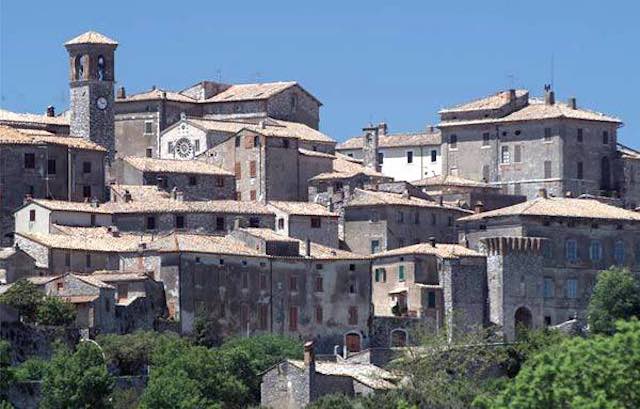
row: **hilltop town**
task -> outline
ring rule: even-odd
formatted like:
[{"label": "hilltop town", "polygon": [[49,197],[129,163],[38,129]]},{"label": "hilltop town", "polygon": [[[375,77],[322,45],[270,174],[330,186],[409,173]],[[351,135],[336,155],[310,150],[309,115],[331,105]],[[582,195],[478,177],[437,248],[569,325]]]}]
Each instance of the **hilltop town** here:
[{"label": "hilltop town", "polygon": [[[550,86],[542,90],[509,89],[440,110],[440,122],[411,133],[392,133],[388,123],[366,124],[360,133],[341,142],[320,131],[322,102],[298,81],[230,85],[205,79],[178,91],[155,87],[135,94],[115,84],[118,41],[91,30],[63,44],[68,56],[70,107],[59,112],[50,105],[43,114],[0,111],[0,295],[26,280],[44,294],[74,306],[74,320],[66,327],[84,341],[108,334],[132,334],[138,331],[172,332],[187,337],[202,333],[219,341],[265,335],[287,336],[304,343],[303,360],[288,359],[262,373],[262,406],[301,408],[322,396],[340,391],[360,396],[394,388],[399,381],[383,367],[393,351],[417,345],[423,333],[444,334],[450,339],[476,328],[492,328],[497,342],[513,342],[521,330],[583,325],[598,273],[613,265],[640,272],[640,152],[617,141],[622,119],[581,105],[574,96],[561,100]],[[17,357],[50,353],[47,338],[9,306],[0,304],[0,338],[9,341]]]}]

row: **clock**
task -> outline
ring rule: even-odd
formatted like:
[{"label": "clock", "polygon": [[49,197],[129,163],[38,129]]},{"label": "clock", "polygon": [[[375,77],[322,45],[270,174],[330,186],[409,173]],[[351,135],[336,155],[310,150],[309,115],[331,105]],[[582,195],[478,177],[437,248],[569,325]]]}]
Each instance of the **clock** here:
[{"label": "clock", "polygon": [[107,108],[108,104],[108,102],[106,98],[104,97],[98,97],[96,101],[96,106],[101,110],[103,110]]}]

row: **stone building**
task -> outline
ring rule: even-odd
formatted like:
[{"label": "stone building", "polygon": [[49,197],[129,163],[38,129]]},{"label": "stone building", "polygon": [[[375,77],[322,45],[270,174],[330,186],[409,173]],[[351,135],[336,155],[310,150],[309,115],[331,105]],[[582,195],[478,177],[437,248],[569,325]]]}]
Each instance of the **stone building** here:
[{"label": "stone building", "polygon": [[505,192],[534,198],[539,187],[544,187],[552,194],[561,197],[570,191],[575,197],[581,194],[606,195],[618,195],[621,191],[621,177],[616,171],[617,152],[616,148],[617,130],[622,124],[619,119],[579,107],[575,98],[569,98],[566,104],[555,100],[554,92],[546,87],[544,100],[531,98],[527,90],[509,90],[440,111],[442,139],[442,152],[443,174],[458,176],[477,181],[483,181],[501,188]]},{"label": "stone building", "polygon": [[196,118],[231,121],[256,121],[268,118],[304,124],[318,130],[320,102],[296,82],[285,82],[242,84],[226,84],[209,81],[203,81],[179,92],[158,89],[154,87],[149,91],[127,96],[123,87],[119,88],[116,103],[116,149],[121,156],[136,156],[165,157],[161,152],[161,135],[186,115]]},{"label": "stone building", "polygon": [[410,336],[419,331],[430,331],[437,333],[446,324],[449,329],[463,330],[468,327],[481,327],[485,325],[487,292],[486,267],[486,257],[478,252],[456,244],[437,244],[433,241],[385,251],[374,255],[372,262],[372,301],[375,320],[393,322],[393,326],[377,324],[370,343],[377,347],[398,347],[417,342]]},{"label": "stone building", "polygon": [[286,360],[273,366],[262,374],[261,393],[261,406],[266,408],[283,409],[301,409],[323,396],[333,394],[341,394],[352,397],[357,396],[366,396],[379,391],[386,391],[394,389],[398,380],[396,376],[389,372],[372,364],[358,364],[343,362],[333,362],[316,360],[313,342],[307,342],[304,347],[304,361]]},{"label": "stone building", "polygon": [[256,200],[264,202],[273,200],[306,201],[308,197],[308,180],[315,176],[332,170],[335,142],[325,135],[305,125],[289,122],[265,120],[256,127],[247,127],[208,150],[200,159],[234,173],[236,178],[236,188],[239,200]]},{"label": "stone building", "polygon": [[474,181],[457,176],[447,175],[440,175],[419,180],[412,182],[412,185],[420,188],[431,197],[436,198],[440,198],[447,203],[455,203],[462,208],[482,211],[491,210],[512,205],[526,201],[526,196],[520,195],[507,194],[503,193],[499,187],[483,182]]},{"label": "stone building", "polygon": [[[441,142],[440,131],[432,126],[421,132],[391,134],[387,132],[387,127],[385,123],[363,129],[363,135],[348,139],[336,146],[336,151],[356,159],[362,159],[371,158],[365,163],[369,163],[372,169],[381,171],[383,175],[401,181],[411,181],[441,174],[440,146]],[[372,152],[369,156],[365,155],[366,151]]]},{"label": "stone building", "polygon": [[120,182],[125,185],[156,185],[161,189],[168,192],[174,189],[181,194],[184,200],[234,200],[236,195],[235,188],[235,179],[234,174],[210,164],[201,162],[137,157],[124,157],[123,162],[123,172]]},{"label": "stone building", "polygon": [[19,113],[14,112],[3,109],[0,109],[0,125],[14,128],[31,130],[36,131],[43,131],[60,136],[64,136],[69,135],[69,116],[70,112],[66,111],[61,114],[56,114],[54,106],[47,106],[45,114]]},{"label": "stone building", "polygon": [[623,206],[628,209],[635,209],[640,207],[640,151],[619,144],[618,154],[620,155],[619,166],[621,167],[620,172],[623,176],[623,185],[621,191],[622,192]]},{"label": "stone building", "polygon": [[464,209],[418,196],[415,191],[405,187],[401,193],[394,193],[389,191],[356,189],[351,195],[348,203],[344,208],[344,240],[348,249],[359,254],[372,254],[426,241],[433,236],[438,242],[453,243],[457,242],[457,234],[455,228],[455,221],[459,218],[472,212]]},{"label": "stone building", "polygon": [[197,320],[208,321],[220,338],[237,335],[245,336],[262,333],[273,333],[315,340],[322,351],[331,352],[335,345],[345,345],[349,351],[358,351],[368,344],[368,321],[370,313],[369,259],[361,256],[309,242],[304,243],[278,234],[269,229],[237,228],[231,235],[224,237],[205,235],[181,234],[160,239],[150,245],[160,253],[162,268],[157,278],[164,283],[169,311],[180,324],[182,333],[191,333]]},{"label": "stone building", "polygon": [[487,268],[491,322],[501,326],[508,338],[513,338],[518,324],[536,328],[558,324],[574,317],[584,318],[589,300],[598,272],[613,265],[624,266],[635,272],[640,271],[640,214],[604,204],[596,200],[548,197],[545,190],[541,190],[540,197],[527,202],[504,208],[477,214],[459,219],[460,240],[468,243],[470,247],[481,251],[487,255]]},{"label": "stone building", "polygon": [[80,201],[94,199],[103,200],[105,196],[105,179],[104,166],[105,148],[83,138],[57,136],[47,131],[12,128],[1,126],[0,131],[0,245],[10,245],[13,240],[14,223],[13,213],[27,197],[44,198],[73,201]]},{"label": "stone building", "polygon": [[302,240],[310,240],[315,243],[334,248],[339,248],[338,236],[339,220],[338,214],[328,211],[325,207],[320,204],[304,202],[293,202],[271,201],[267,206],[274,211],[276,219],[276,232],[284,235]]},{"label": "stone building", "polygon": [[0,248],[0,285],[5,284],[12,283],[22,278],[39,275],[38,271],[35,264],[35,260],[15,245],[14,247]]}]

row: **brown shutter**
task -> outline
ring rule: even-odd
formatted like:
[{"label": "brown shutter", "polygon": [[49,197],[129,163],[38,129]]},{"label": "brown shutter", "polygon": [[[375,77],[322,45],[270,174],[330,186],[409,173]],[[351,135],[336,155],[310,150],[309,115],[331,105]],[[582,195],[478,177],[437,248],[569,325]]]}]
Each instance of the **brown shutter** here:
[{"label": "brown shutter", "polygon": [[241,166],[240,162],[236,162],[235,165],[235,175],[237,179],[240,179],[241,177]]}]

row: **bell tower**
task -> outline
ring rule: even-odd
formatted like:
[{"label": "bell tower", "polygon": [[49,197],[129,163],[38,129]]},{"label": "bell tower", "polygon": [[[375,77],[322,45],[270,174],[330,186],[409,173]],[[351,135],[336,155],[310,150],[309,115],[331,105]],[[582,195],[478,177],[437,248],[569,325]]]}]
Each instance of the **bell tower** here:
[{"label": "bell tower", "polygon": [[119,43],[93,30],[74,38],[64,44],[69,56],[70,88],[70,136],[86,138],[107,149],[107,169],[111,166],[115,153],[114,106],[114,52]]}]

